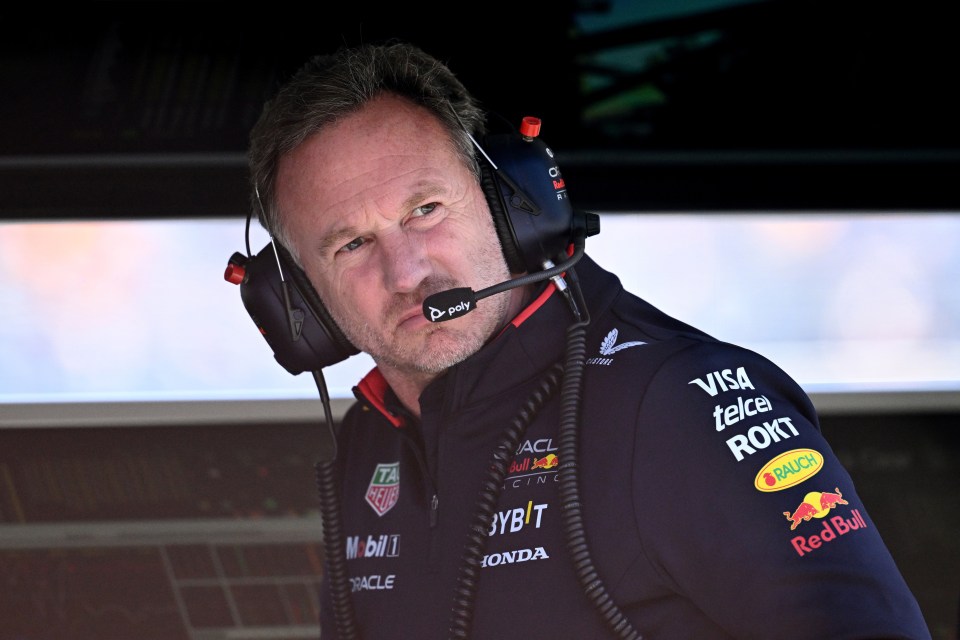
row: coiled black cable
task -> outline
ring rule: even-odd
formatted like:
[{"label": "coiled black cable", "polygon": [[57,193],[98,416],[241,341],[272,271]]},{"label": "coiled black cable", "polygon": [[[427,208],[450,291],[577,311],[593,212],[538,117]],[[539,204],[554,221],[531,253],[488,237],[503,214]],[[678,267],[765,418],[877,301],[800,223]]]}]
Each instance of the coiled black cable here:
[{"label": "coiled black cable", "polygon": [[329,396],[321,371],[314,371],[313,375],[321,397],[328,429],[329,439],[321,450],[325,451],[324,458],[315,463],[316,482],[319,496],[323,543],[325,554],[325,574],[324,579],[328,581],[338,640],[351,640],[359,637],[356,621],[351,599],[347,575],[345,542],[339,504],[339,485],[336,474],[336,441],[333,431],[333,420]]},{"label": "coiled black cable", "polygon": [[488,534],[488,528],[496,509],[504,478],[508,467],[528,426],[547,400],[557,389],[563,367],[558,363],[542,378],[511,424],[505,431],[493,453],[487,476],[482,484],[461,562],[451,615],[450,638],[459,639],[469,638],[473,619],[473,610],[479,578],[479,572]]},{"label": "coiled black cable", "polygon": [[561,415],[558,452],[559,456],[558,480],[560,487],[563,528],[576,573],[586,595],[592,600],[608,626],[620,639],[641,640],[641,635],[635,630],[608,593],[593,564],[586,538],[579,489],[578,458],[579,414],[582,382],[586,351],[586,328],[589,323],[589,317],[581,317],[579,309],[587,310],[576,275],[572,270],[567,275],[576,300],[567,295],[577,320],[568,327],[565,372],[561,396]]}]

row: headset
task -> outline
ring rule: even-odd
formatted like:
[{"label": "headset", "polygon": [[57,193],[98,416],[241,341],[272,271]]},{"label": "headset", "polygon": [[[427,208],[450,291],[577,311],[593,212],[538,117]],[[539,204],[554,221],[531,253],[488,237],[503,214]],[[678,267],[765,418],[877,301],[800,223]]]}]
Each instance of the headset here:
[{"label": "headset", "polygon": [[[480,184],[486,198],[510,273],[526,274],[475,293],[463,288],[435,294],[424,301],[424,313],[432,322],[443,321],[458,317],[475,308],[476,304],[460,305],[461,312],[446,313],[462,300],[475,301],[504,290],[557,276],[575,263],[582,254],[582,239],[599,233],[599,215],[575,210],[569,200],[565,183],[551,149],[539,138],[541,119],[528,116],[523,119],[519,129],[488,135],[479,142],[471,136],[481,171]],[[359,352],[332,318],[309,280],[285,247],[272,239],[257,255],[234,252],[223,275],[226,281],[239,285],[243,305],[272,349],[278,363],[293,375],[334,365]],[[568,257],[568,250],[580,239],[581,251]]]}]

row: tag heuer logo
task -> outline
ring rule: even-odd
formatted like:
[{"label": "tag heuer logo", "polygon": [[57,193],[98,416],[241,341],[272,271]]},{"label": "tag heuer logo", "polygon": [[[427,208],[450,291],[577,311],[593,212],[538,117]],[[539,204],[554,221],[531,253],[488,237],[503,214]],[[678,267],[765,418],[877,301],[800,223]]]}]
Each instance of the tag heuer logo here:
[{"label": "tag heuer logo", "polygon": [[399,462],[392,463],[378,464],[370,481],[365,498],[367,502],[379,516],[383,516],[397,503],[399,495]]}]

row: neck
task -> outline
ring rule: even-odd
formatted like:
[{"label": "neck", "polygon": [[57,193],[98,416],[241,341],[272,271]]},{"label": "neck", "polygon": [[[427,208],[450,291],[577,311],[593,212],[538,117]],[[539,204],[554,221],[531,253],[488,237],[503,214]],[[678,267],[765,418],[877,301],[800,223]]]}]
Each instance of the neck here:
[{"label": "neck", "polygon": [[412,372],[408,370],[401,370],[391,366],[378,363],[378,368],[385,379],[404,407],[417,417],[421,417],[419,397],[427,386],[442,373]]}]

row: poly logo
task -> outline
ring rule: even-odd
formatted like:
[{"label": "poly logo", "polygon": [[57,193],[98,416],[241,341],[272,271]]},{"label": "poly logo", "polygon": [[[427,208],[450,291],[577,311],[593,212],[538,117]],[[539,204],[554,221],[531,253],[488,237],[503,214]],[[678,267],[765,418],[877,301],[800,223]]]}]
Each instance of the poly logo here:
[{"label": "poly logo", "polygon": [[382,516],[396,505],[399,495],[399,462],[378,464],[369,483],[365,498],[367,502],[379,516]]}]

